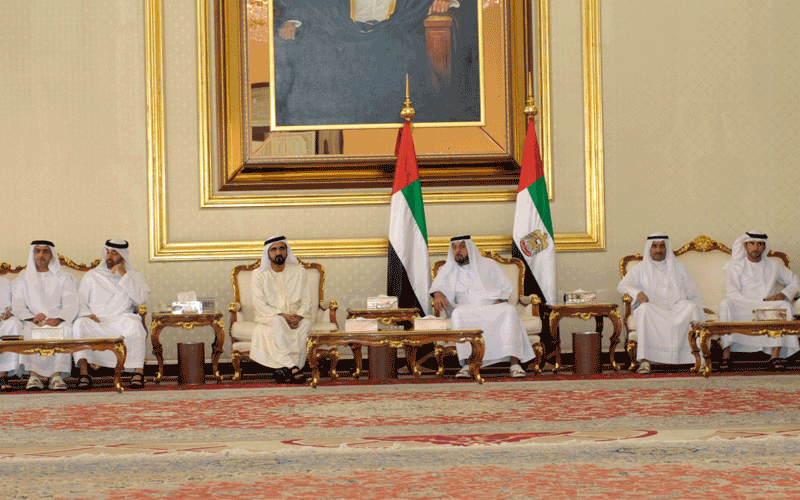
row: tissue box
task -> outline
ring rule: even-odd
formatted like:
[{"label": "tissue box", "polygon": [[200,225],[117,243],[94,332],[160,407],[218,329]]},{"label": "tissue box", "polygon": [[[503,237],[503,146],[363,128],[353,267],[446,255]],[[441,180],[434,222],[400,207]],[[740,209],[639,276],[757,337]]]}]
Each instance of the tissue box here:
[{"label": "tissue box", "polygon": [[579,292],[569,292],[565,293],[564,300],[565,304],[583,304],[596,303],[596,292],[588,291],[581,291]]},{"label": "tissue box", "polygon": [[757,309],[753,310],[753,321],[786,321],[786,311],[783,309],[768,309]]},{"label": "tissue box", "polygon": [[171,306],[171,312],[175,314],[182,314],[199,313],[203,311],[203,306],[201,302],[196,300],[197,301],[177,302],[173,302]]},{"label": "tissue box", "polygon": [[371,297],[367,299],[367,309],[398,309],[398,297],[393,297],[385,296],[383,297]]},{"label": "tissue box", "polygon": [[372,319],[356,318],[354,319],[346,319],[345,324],[345,331],[361,331],[378,332],[378,319]]},{"label": "tissue box", "polygon": [[202,305],[202,312],[211,312],[216,311],[215,303],[215,299],[212,297],[199,297],[198,300]]},{"label": "tissue box", "polygon": [[435,318],[414,318],[414,330],[446,330],[446,318]]},{"label": "tissue box", "polygon": [[31,332],[33,340],[60,340],[64,339],[64,331],[63,327],[59,326],[57,327],[32,327],[32,332]]}]

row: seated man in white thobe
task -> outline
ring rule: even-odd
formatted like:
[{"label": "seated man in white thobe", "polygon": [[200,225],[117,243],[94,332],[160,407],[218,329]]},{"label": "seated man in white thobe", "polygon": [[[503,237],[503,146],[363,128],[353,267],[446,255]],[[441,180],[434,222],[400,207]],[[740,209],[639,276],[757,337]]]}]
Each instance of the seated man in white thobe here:
[{"label": "seated man in white thobe", "polygon": [[[147,302],[150,290],[142,275],[133,269],[129,259],[128,241],[120,239],[112,239],[106,241],[101,254],[104,262],[84,275],[79,286],[80,308],[73,327],[73,338],[112,338],[123,337],[127,352],[124,369],[134,371],[129,387],[133,389],[144,388],[144,377],[143,370],[145,355],[147,333],[137,312],[138,306]],[[100,351],[87,350],[74,353],[74,359],[80,371],[77,389],[86,390],[92,388],[92,379],[88,372],[88,363],[106,367],[116,367],[117,359],[113,351]]]},{"label": "seated man in white thobe", "polygon": [[[513,290],[513,286],[498,264],[492,259],[483,257],[469,236],[452,237],[446,262],[437,275],[429,291],[434,301],[435,310],[442,311],[452,307],[451,321],[453,329],[483,329],[485,352],[482,367],[504,362],[510,362],[510,375],[515,378],[526,377],[526,372],[519,364],[533,359],[534,352],[522,322],[515,308],[507,302]],[[466,362],[471,353],[471,344],[459,342],[456,347],[461,369],[457,374],[457,379],[470,377],[469,368]]]},{"label": "seated man in white thobe", "polygon": [[[22,323],[18,318],[14,317],[11,311],[12,295],[11,290],[13,285],[6,277],[0,277],[0,336],[18,336],[22,335]],[[10,352],[5,352],[0,355],[0,392],[8,392],[12,390],[12,386],[8,382],[7,375],[17,375],[20,363],[18,354]]]},{"label": "seated man in white thobe", "polygon": [[637,359],[640,363],[637,373],[644,374],[651,372],[650,361],[668,364],[687,364],[695,362],[688,339],[688,333],[691,321],[701,321],[705,318],[702,300],[695,282],[684,265],[675,258],[667,236],[660,233],[654,233],[647,238],[642,263],[632,268],[618,285],[618,291],[630,295],[634,300],[634,320],[638,336]]},{"label": "seated man in white thobe", "polygon": [[[796,295],[800,286],[799,278],[781,263],[767,257],[769,250],[767,235],[757,231],[750,231],[738,238],[731,247],[732,257],[725,267],[726,279],[726,298],[720,305],[720,321],[752,321],[754,309],[783,309],[788,320],[793,320],[793,310],[790,302]],[[767,336],[751,336],[735,333],[721,336],[723,359],[719,370],[726,371],[732,370],[731,351],[742,352],[751,352],[762,351],[770,355],[769,366],[773,369],[780,371],[785,370],[785,359],[800,350],[797,336],[791,335],[775,338]]]},{"label": "seated man in white thobe", "polygon": [[[45,240],[36,240],[32,242],[27,266],[14,283],[12,294],[12,313],[23,322],[23,335],[26,341],[33,338],[33,327],[59,327],[63,329],[63,339],[72,339],[72,324],[77,314],[79,307],[76,278],[62,269],[52,242]],[[20,369],[31,372],[25,390],[36,391],[44,389],[44,383],[49,377],[49,389],[54,390],[66,390],[67,388],[62,376],[68,376],[71,370],[72,358],[70,354],[56,354],[51,356],[33,355],[20,355]]]},{"label": "seated man in white thobe", "polygon": [[275,369],[274,376],[278,383],[303,384],[307,377],[301,371],[306,362],[307,350],[307,339],[312,323],[312,312],[311,295],[305,268],[300,264],[283,236],[277,236],[266,240],[260,267],[253,272],[252,285],[256,327],[253,335],[250,353],[250,358],[257,363]]}]

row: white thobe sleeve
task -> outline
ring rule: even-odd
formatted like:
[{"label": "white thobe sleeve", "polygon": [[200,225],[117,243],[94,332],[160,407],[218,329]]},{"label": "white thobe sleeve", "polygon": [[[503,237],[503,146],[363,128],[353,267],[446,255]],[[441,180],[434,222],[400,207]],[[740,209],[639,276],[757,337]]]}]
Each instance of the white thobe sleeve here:
[{"label": "white thobe sleeve", "polygon": [[87,274],[81,279],[78,290],[79,306],[78,317],[83,317],[91,315],[92,313],[90,306],[93,279]]},{"label": "white thobe sleeve", "polygon": [[137,306],[146,303],[149,297],[150,289],[146,283],[143,276],[139,273],[135,271],[127,271],[125,275],[120,279],[119,284],[131,299]]},{"label": "white thobe sleeve", "polygon": [[742,292],[742,286],[741,277],[739,271],[732,266],[725,268],[726,280],[726,298],[735,299],[744,299],[746,298]]},{"label": "white thobe sleeve", "polygon": [[58,318],[70,324],[77,316],[79,310],[80,304],[78,293],[78,284],[76,279],[71,274],[66,274],[59,278],[62,282],[62,293],[60,302],[61,306],[51,317]]},{"label": "white thobe sleeve", "polygon": [[698,307],[703,308],[704,304],[699,289],[691,275],[685,267],[681,266],[682,283],[681,284],[681,291],[688,300],[695,303]]},{"label": "white thobe sleeve", "polygon": [[786,287],[781,291],[787,298],[787,300],[792,301],[800,288],[800,279],[793,272],[783,265],[780,264],[777,275],[777,281]]},{"label": "white thobe sleeve", "polygon": [[22,275],[12,283],[12,311],[13,315],[22,320],[26,320],[34,318],[36,315],[29,310],[25,297],[26,296],[27,282],[25,279],[24,275]]},{"label": "white thobe sleeve", "polygon": [[636,266],[630,270],[620,282],[617,289],[619,293],[624,294],[626,293],[633,298],[633,305],[638,304],[637,298],[638,293],[643,291],[641,286],[640,275],[637,271]]},{"label": "white thobe sleeve", "polygon": [[281,312],[277,305],[268,303],[267,294],[267,288],[269,284],[267,281],[266,273],[258,272],[254,272],[252,280],[252,289],[255,312],[255,322],[264,323],[269,319],[277,315]]},{"label": "white thobe sleeve", "polygon": [[314,318],[312,316],[311,292],[308,283],[308,274],[304,268],[301,269],[300,288],[300,305],[297,314],[305,318],[311,319],[313,322]]},{"label": "white thobe sleeve", "polygon": [[498,295],[492,299],[499,300],[508,300],[513,290],[513,285],[497,263],[491,260],[491,272],[490,277],[491,283]]}]

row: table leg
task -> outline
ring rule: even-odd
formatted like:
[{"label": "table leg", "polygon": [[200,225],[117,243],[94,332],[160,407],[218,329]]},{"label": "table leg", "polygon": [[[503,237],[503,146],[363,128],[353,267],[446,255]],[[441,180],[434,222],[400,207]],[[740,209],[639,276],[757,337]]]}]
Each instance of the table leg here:
[{"label": "table leg", "polygon": [[484,382],[479,372],[485,352],[485,340],[481,337],[479,338],[469,339],[471,346],[471,354],[467,361],[470,367],[471,376],[480,384]]},{"label": "table leg", "polygon": [[710,339],[711,335],[708,329],[701,329],[699,335],[699,336],[703,357],[705,361],[705,369],[702,374],[705,378],[709,377],[712,371],[712,364],[710,348]]},{"label": "table leg", "polygon": [[163,374],[163,367],[164,363],[163,358],[163,349],[160,340],[160,333],[163,327],[164,326],[155,321],[151,328],[152,329],[151,336],[152,351],[158,362],[158,372],[153,382],[157,384],[162,380]]},{"label": "table leg", "polygon": [[352,376],[357,379],[359,378],[362,371],[362,360],[361,345],[357,344],[350,345],[354,356],[355,366],[355,370]]},{"label": "table leg", "polygon": [[560,316],[559,312],[555,311],[550,311],[550,330],[551,334],[555,335],[555,353],[556,360],[553,369],[553,374],[557,374],[560,367],[561,355],[561,342],[560,333],[558,330],[558,325],[560,320]]},{"label": "table leg", "polygon": [[614,309],[610,313],[608,317],[612,321],[613,331],[610,341],[609,355],[612,368],[616,371],[619,371],[621,367],[615,362],[616,349],[618,345],[622,330],[622,322],[620,314],[618,310]]},{"label": "table leg", "polygon": [[211,325],[215,332],[216,337],[212,347],[212,365],[213,373],[220,385],[222,381],[222,377],[219,372],[218,367],[218,362],[220,357],[223,352],[223,348],[225,336],[224,327],[221,319],[219,320],[215,320]]},{"label": "table leg", "polygon": [[693,355],[695,359],[695,364],[690,370],[691,373],[699,373],[700,368],[701,364],[700,357],[700,349],[697,345],[698,331],[694,326],[691,326],[688,333],[688,341]]},{"label": "table leg", "polygon": [[126,359],[127,349],[123,341],[120,343],[114,345],[113,351],[116,356],[117,360],[115,368],[114,381],[114,385],[118,393],[122,393],[124,390],[121,384],[121,376],[124,369],[124,364]]},{"label": "table leg", "polygon": [[409,367],[416,378],[420,378],[421,374],[416,359],[416,354],[418,346],[408,345],[404,345],[406,356],[406,360]]},{"label": "table leg", "polygon": [[308,339],[307,344],[307,352],[308,362],[312,370],[312,379],[310,384],[312,388],[316,388],[319,381],[319,371],[317,351],[318,349],[318,345],[313,339]]}]

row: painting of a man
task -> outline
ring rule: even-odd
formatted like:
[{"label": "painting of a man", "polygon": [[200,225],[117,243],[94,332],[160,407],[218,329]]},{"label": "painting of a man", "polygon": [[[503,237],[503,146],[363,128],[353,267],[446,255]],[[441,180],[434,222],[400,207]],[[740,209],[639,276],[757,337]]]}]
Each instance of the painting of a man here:
[{"label": "painting of a man", "polygon": [[[406,74],[409,74],[411,99],[417,112],[416,123],[481,121],[477,0],[283,0],[274,2],[274,81],[276,126],[360,125],[397,123],[406,93]],[[431,70],[430,57],[426,44],[424,22],[431,13],[453,16],[451,77],[442,84]]]}]

